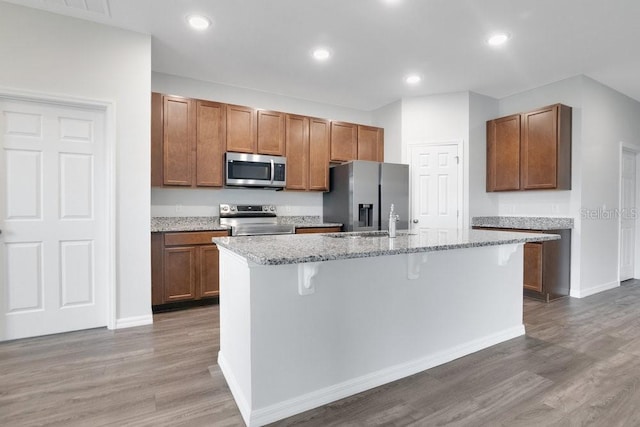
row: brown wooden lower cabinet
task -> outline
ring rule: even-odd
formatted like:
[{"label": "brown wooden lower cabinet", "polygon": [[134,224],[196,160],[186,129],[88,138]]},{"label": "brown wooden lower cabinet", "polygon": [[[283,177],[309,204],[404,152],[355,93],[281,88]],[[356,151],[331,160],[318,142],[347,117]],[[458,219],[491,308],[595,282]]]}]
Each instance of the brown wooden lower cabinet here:
[{"label": "brown wooden lower cabinet", "polygon": [[335,226],[337,227],[312,227],[300,228],[296,228],[296,234],[302,234],[323,233],[331,233],[340,232],[342,231],[340,226]]},{"label": "brown wooden lower cabinet", "polygon": [[479,229],[516,232],[550,234],[560,234],[561,240],[526,243],[524,247],[523,262],[523,291],[526,296],[547,301],[569,295],[570,287],[571,230],[567,229],[557,230],[539,230],[478,227],[474,226],[473,229]]},{"label": "brown wooden lower cabinet", "polygon": [[524,248],[524,263],[523,284],[524,288],[530,290],[538,292],[542,292],[543,288],[543,243],[525,243]]},{"label": "brown wooden lower cabinet", "polygon": [[151,233],[152,291],[152,305],[156,306],[173,303],[194,301],[219,296],[219,254],[217,246],[210,241],[214,237],[219,237],[228,235],[226,231],[200,231],[196,232],[177,232]]}]

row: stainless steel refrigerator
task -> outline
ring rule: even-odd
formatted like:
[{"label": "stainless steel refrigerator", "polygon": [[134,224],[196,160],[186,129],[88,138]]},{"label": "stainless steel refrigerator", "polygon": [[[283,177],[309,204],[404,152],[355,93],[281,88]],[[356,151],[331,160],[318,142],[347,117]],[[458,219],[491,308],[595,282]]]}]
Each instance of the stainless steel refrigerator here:
[{"label": "stainless steel refrigerator", "polygon": [[344,231],[361,231],[388,230],[390,204],[394,204],[395,214],[399,215],[396,229],[407,229],[409,222],[409,166],[404,164],[385,163],[357,160],[330,168],[330,191],[323,194],[323,214],[324,222],[333,222],[342,223]]}]

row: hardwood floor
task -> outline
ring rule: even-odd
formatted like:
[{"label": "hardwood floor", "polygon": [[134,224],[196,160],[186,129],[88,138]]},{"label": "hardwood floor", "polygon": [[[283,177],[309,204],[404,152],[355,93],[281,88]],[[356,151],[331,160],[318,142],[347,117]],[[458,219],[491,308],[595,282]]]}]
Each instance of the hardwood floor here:
[{"label": "hardwood floor", "polygon": [[[462,426],[640,426],[640,282],[628,281],[619,288],[583,299],[564,298],[548,304],[532,300],[524,300],[526,335],[418,374],[292,417],[274,424],[280,426],[437,426],[441,425]],[[0,343],[0,426],[235,426],[244,424],[216,362],[219,340],[218,306],[209,306],[186,311],[157,314],[152,325],[113,332],[99,329]]]}]

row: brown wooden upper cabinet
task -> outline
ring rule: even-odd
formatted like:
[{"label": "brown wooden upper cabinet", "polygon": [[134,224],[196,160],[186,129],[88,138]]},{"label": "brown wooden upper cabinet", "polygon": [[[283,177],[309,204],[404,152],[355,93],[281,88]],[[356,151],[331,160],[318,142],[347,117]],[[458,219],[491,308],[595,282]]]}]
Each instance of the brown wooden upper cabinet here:
[{"label": "brown wooden upper cabinet", "polygon": [[202,186],[211,187],[222,186],[223,158],[225,149],[224,132],[224,106],[218,103],[152,93],[152,153],[151,176],[152,186],[185,186],[189,187]]},{"label": "brown wooden upper cabinet", "polygon": [[255,153],[257,145],[256,143],[257,137],[257,115],[255,109],[248,107],[233,105],[226,105],[226,148],[228,151],[249,153]]},{"label": "brown wooden upper cabinet", "polygon": [[384,136],[382,128],[352,124],[343,122],[331,122],[331,141],[330,160],[336,162],[341,162],[357,160],[384,161]]},{"label": "brown wooden upper cabinet", "polygon": [[280,112],[258,110],[257,121],[257,154],[263,154],[281,156],[285,156],[285,114]]},{"label": "brown wooden upper cabinet", "polygon": [[192,154],[195,147],[193,140],[195,136],[194,128],[195,120],[195,106],[193,100],[185,98],[170,96],[162,96],[162,102],[162,171],[162,185],[191,186],[193,182]]},{"label": "brown wooden upper cabinet", "polygon": [[358,160],[383,161],[383,153],[384,149],[383,144],[383,129],[375,127],[366,126],[358,125],[357,152],[357,156]]},{"label": "brown wooden upper cabinet", "polygon": [[225,116],[224,105],[219,103],[198,100],[196,103],[196,186],[220,187],[224,185],[223,176],[224,170],[225,136]]},{"label": "brown wooden upper cabinet", "polygon": [[357,159],[357,125],[350,123],[331,121],[331,136],[330,161],[348,161]]},{"label": "brown wooden upper cabinet", "polygon": [[548,189],[571,190],[571,107],[559,103],[533,111],[487,121],[487,175],[486,188],[488,192],[495,191]]},{"label": "brown wooden upper cabinet", "polygon": [[344,162],[358,159],[363,160],[384,161],[384,130],[380,128],[272,111],[258,110],[248,107],[156,93],[152,93],[151,142],[151,186],[210,187],[224,187],[224,156],[226,151],[287,156],[287,190],[329,191],[329,165],[331,161]]},{"label": "brown wooden upper cabinet", "polygon": [[493,120],[487,122],[487,176],[486,183],[487,191],[495,191],[516,190],[520,190],[520,137],[521,121],[520,114],[517,114]]},{"label": "brown wooden upper cabinet", "polygon": [[329,174],[330,152],[330,134],[331,124],[329,120],[314,118],[309,118],[309,180],[308,189],[312,191],[329,191]]},{"label": "brown wooden upper cabinet", "polygon": [[287,167],[287,189],[296,190],[328,191],[329,187],[329,158],[330,122],[327,120],[287,114],[285,127]]},{"label": "brown wooden upper cabinet", "polygon": [[308,174],[309,166],[309,117],[287,114],[285,121],[286,150],[287,164],[287,181],[286,188],[294,190],[308,190]]},{"label": "brown wooden upper cabinet", "polygon": [[522,126],[521,188],[525,190],[536,189],[571,189],[571,128],[572,112],[570,107],[561,104],[557,104],[534,111],[522,114]]}]

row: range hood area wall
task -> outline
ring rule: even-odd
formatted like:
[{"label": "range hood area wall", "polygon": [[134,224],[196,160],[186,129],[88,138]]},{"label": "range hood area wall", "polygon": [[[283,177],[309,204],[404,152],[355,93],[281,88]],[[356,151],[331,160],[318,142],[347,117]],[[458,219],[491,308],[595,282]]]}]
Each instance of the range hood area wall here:
[{"label": "range hood area wall", "polygon": [[272,204],[277,206],[279,214],[283,216],[322,216],[322,192],[268,191],[261,189],[193,189],[171,188],[151,188],[151,217],[158,217],[165,216],[169,217],[184,216],[218,216],[219,204],[225,203],[238,204]]}]

